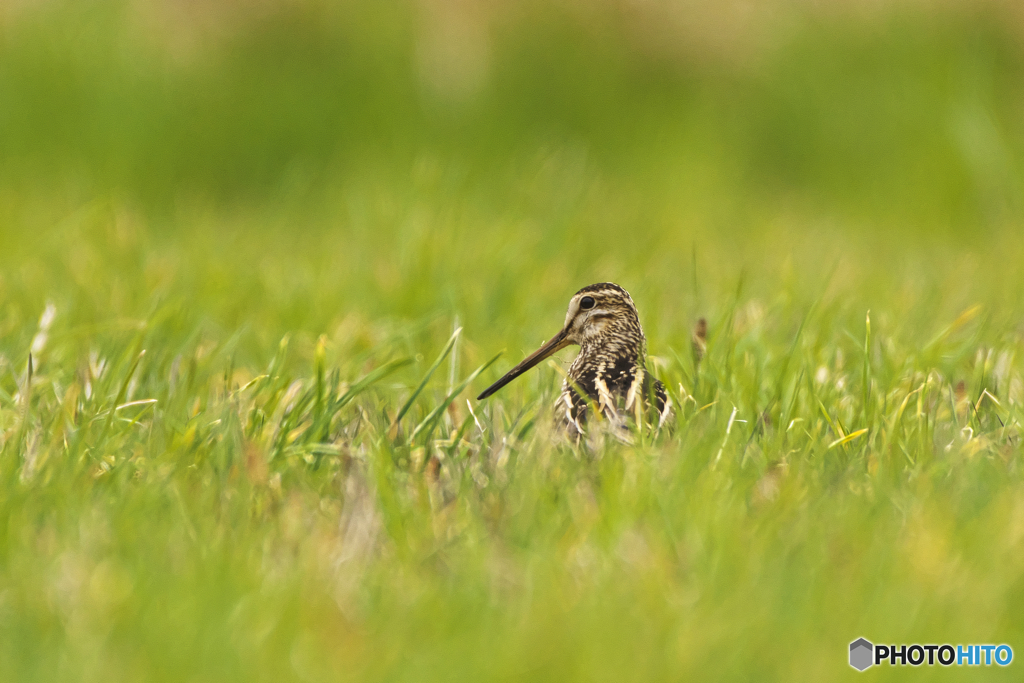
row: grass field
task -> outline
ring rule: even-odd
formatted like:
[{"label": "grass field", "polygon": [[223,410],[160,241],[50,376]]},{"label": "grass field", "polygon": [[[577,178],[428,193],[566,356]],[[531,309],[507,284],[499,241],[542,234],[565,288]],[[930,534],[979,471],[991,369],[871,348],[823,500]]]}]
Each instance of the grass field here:
[{"label": "grass field", "polygon": [[[908,677],[906,669],[882,667],[860,674],[847,665],[848,643],[1007,643],[1024,655],[1024,344],[1024,19],[1012,3],[875,3],[871,7],[769,2],[752,14],[655,3],[552,3],[88,2],[13,3],[0,12],[0,681],[436,681],[833,680]],[[550,408],[562,379],[545,364],[483,403],[473,397],[559,327],[572,293],[605,279],[627,287],[640,309],[654,369],[677,405],[669,428],[624,444],[577,448],[551,439]],[[1021,661],[1006,667],[920,667],[915,679],[1019,680]],[[707,353],[698,363],[690,344],[697,319],[708,320]]]}]

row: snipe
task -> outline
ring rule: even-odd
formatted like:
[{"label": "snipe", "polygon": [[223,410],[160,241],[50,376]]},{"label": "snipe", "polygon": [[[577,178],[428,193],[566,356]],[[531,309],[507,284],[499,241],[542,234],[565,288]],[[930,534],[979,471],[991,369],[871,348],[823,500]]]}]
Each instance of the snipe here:
[{"label": "snipe", "polygon": [[582,435],[590,404],[596,407],[609,422],[617,427],[625,425],[622,417],[646,412],[652,405],[656,411],[658,426],[662,424],[670,412],[670,403],[662,383],[650,375],[645,366],[646,342],[634,303],[626,290],[614,283],[596,283],[580,290],[571,298],[563,328],[550,340],[479,395],[478,400],[486,399],[510,382],[559,350],[570,345],[579,345],[582,349],[571,365],[555,408],[570,432]]}]

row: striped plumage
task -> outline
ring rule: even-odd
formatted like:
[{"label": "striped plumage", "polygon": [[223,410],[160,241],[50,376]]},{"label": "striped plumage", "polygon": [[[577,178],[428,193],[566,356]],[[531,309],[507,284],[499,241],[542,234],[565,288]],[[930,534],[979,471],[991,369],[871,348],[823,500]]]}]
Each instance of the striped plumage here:
[{"label": "striped plumage", "polygon": [[657,413],[657,424],[663,423],[671,408],[663,384],[651,376],[645,366],[646,342],[635,306],[629,294],[621,286],[611,283],[598,283],[579,290],[571,299],[563,328],[559,333],[481,394],[479,400],[488,397],[517,377],[560,349],[573,344],[581,346],[580,352],[571,365],[555,408],[557,414],[571,433],[582,435],[590,406],[596,407],[609,422],[617,427],[624,427],[624,417],[645,414],[652,403]]}]

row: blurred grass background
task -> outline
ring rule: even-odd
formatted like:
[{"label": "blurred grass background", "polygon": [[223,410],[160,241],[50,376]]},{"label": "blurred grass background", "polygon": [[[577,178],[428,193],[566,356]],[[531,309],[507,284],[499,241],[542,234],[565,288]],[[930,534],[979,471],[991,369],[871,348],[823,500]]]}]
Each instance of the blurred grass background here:
[{"label": "blurred grass background", "polygon": [[[4,680],[622,680],[846,678],[847,643],[861,635],[876,642],[1021,643],[1024,593],[1024,507],[1020,454],[1024,131],[1024,14],[1015,2],[719,2],[422,2],[17,0],[0,5],[0,674]],[[558,328],[571,293],[601,279],[622,283],[639,304],[655,367],[679,405],[676,426],[641,446],[580,453],[550,443],[546,420],[558,374],[543,366],[483,405],[467,399]],[[456,326],[464,332],[397,429],[391,425]],[[944,680],[1011,678],[1016,667],[914,672]],[[709,352],[701,364],[691,359],[690,334],[699,316],[709,320]],[[457,385],[501,349],[508,352],[462,393]]]}]

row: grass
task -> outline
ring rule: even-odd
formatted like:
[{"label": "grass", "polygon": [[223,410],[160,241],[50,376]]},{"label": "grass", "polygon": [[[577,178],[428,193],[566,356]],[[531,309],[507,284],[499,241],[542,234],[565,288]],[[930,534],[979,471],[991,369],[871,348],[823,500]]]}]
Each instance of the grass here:
[{"label": "grass", "polygon": [[[1020,643],[1024,632],[1024,504],[1019,415],[1024,398],[1019,164],[1024,155],[1017,111],[1022,59],[1011,36],[985,13],[809,23],[751,65],[647,53],[614,31],[616,15],[606,7],[582,16],[531,9],[495,25],[490,85],[450,111],[418,92],[414,12],[382,16],[358,2],[342,18],[311,2],[239,26],[185,58],[149,34],[129,39],[132,14],[116,3],[55,4],[6,21],[0,53],[0,153],[0,574],[0,678],[10,681],[653,680],[838,680],[859,675],[846,665],[848,643]],[[561,376],[544,364],[483,403],[472,397],[558,329],[571,293],[596,280],[619,281],[636,299],[649,341],[651,366],[678,406],[670,428],[637,442],[579,449],[551,440],[550,410]],[[1015,675],[1011,668],[921,668],[915,675],[942,680],[1005,680]],[[707,318],[707,353],[697,363],[690,339],[698,318]],[[865,674],[895,680],[906,672],[884,668]]]}]

